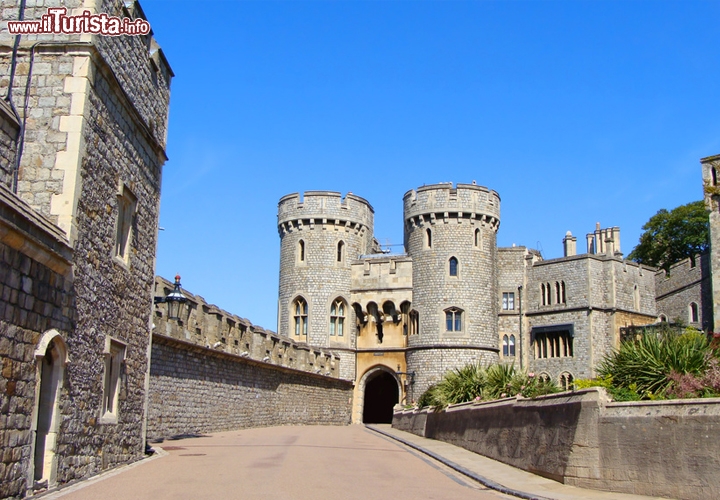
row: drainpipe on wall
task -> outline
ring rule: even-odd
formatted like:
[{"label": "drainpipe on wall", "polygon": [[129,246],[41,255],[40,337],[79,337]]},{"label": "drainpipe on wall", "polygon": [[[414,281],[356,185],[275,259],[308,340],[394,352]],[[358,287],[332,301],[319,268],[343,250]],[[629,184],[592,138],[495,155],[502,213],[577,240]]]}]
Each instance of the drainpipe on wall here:
[{"label": "drainpipe on wall", "polygon": [[518,288],[518,296],[519,318],[519,337],[518,342],[520,365],[520,370],[522,371],[524,366],[523,359],[524,352],[523,345],[524,347],[523,338],[523,325],[522,302],[522,293],[523,287],[521,284]]}]

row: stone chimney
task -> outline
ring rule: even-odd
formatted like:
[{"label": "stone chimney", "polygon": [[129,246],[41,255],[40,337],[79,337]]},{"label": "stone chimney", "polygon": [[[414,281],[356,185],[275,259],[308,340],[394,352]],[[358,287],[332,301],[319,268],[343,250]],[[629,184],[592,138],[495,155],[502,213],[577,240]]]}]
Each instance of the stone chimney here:
[{"label": "stone chimney", "polygon": [[604,254],[611,256],[622,255],[620,247],[620,228],[616,226],[614,227],[602,229],[600,227],[600,223],[596,223],[596,228],[594,233],[587,234],[588,254]]},{"label": "stone chimney", "polygon": [[567,231],[564,240],[563,238],[564,255],[565,257],[577,255],[577,238],[572,235],[571,231]]}]

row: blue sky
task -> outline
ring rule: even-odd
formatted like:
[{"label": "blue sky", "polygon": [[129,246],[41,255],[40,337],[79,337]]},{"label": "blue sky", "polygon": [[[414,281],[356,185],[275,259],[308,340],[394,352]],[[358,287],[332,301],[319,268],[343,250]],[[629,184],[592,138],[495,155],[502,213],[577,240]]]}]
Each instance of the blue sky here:
[{"label": "blue sky", "polygon": [[498,245],[540,248],[547,259],[562,256],[562,238],[568,229],[578,237],[578,251],[585,252],[584,236],[596,225],[621,227],[622,249],[627,255],[638,241],[642,225],[661,208],[670,208],[702,198],[699,158],[720,153],[720,44],[717,39],[720,1],[215,1],[143,0],[142,7],[176,75],[172,87],[167,163],[164,168],[157,273],[168,278],[181,273],[184,287],[221,307],[274,331],[276,323],[279,252],[276,212],[280,196],[308,190],[350,191],[368,199],[375,209],[375,235],[381,243],[402,244],[402,195],[409,189],[436,182],[476,182],[499,192],[502,202]]}]

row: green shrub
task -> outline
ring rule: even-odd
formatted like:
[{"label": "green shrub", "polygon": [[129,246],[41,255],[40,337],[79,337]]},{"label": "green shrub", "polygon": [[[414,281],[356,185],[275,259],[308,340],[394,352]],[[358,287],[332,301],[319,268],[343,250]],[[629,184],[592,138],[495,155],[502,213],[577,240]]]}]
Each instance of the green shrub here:
[{"label": "green shrub", "polygon": [[482,398],[487,381],[486,373],[480,363],[476,362],[452,370],[446,373],[442,380],[436,385],[434,393],[438,402],[445,406],[449,404],[455,404],[472,400],[478,398]]},{"label": "green shrub", "polygon": [[[692,381],[683,375],[689,374],[700,378],[709,370],[712,354],[707,337],[696,331],[688,329],[681,336],[667,333],[659,335],[645,335],[634,341],[623,342],[618,350],[603,359],[598,369],[598,373],[603,380],[611,380],[609,386],[605,386],[616,400],[652,399],[663,398],[669,390],[671,396],[677,396],[677,392],[670,389],[680,383],[685,384],[681,392],[687,393]],[[580,386],[576,380],[576,387]]]}]

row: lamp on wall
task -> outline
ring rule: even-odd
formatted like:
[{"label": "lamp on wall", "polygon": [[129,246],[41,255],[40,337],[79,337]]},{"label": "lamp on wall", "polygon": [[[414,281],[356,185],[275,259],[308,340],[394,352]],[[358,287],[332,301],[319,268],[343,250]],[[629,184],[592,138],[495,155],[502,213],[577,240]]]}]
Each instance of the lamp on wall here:
[{"label": "lamp on wall", "polygon": [[187,300],[181,290],[180,276],[179,274],[175,276],[175,283],[173,291],[164,297],[154,297],[154,304],[162,303],[166,303],[168,310],[168,319],[180,320],[183,314]]},{"label": "lamp on wall", "polygon": [[405,375],[409,377],[409,379],[406,384],[414,384],[414,379],[415,373],[414,371],[410,372],[403,372],[401,371],[401,367],[399,364],[395,373],[398,377],[402,375]]}]

